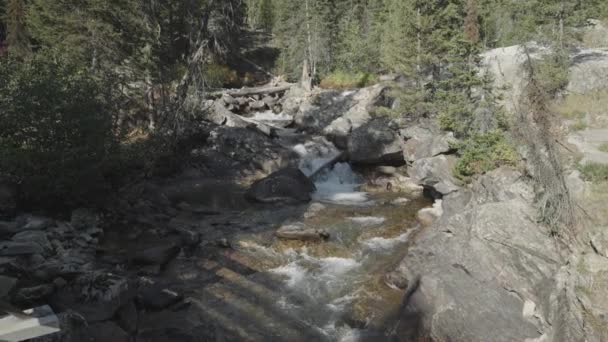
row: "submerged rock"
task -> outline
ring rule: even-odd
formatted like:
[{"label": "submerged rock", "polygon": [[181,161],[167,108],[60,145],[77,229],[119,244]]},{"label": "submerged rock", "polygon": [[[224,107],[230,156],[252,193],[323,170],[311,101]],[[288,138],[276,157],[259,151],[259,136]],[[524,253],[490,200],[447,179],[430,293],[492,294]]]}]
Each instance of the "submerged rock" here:
[{"label": "submerged rock", "polygon": [[282,239],[291,240],[312,241],[321,240],[325,240],[329,239],[330,235],[327,231],[320,229],[316,229],[307,227],[303,224],[299,223],[281,226],[275,233],[276,236]]},{"label": "submerged rock", "polygon": [[309,202],[311,199],[311,195],[316,189],[313,182],[297,168],[289,167],[273,173],[267,177],[257,181],[250,187],[246,194],[246,198],[250,200],[265,203],[288,203]]}]

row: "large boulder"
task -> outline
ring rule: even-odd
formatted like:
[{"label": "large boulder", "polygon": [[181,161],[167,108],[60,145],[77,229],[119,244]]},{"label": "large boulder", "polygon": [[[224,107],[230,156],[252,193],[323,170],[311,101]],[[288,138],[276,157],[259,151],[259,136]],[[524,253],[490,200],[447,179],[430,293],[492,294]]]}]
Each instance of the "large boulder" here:
[{"label": "large boulder", "polygon": [[396,131],[391,128],[392,124],[389,119],[377,118],[354,130],[348,138],[348,152],[351,162],[358,164],[403,164],[404,162],[400,138]]},{"label": "large boulder", "polygon": [[452,174],[457,159],[453,156],[440,155],[435,157],[419,159],[412,163],[411,167],[408,170],[410,177],[419,184],[427,188],[431,188],[433,189],[442,195],[446,195],[458,190],[459,189],[458,182]]},{"label": "large boulder", "polygon": [[309,202],[311,199],[311,195],[316,189],[313,182],[297,168],[293,167],[289,167],[273,173],[267,177],[253,183],[246,193],[246,197],[250,200],[265,203],[274,203],[281,202],[286,203]]},{"label": "large boulder", "polygon": [[330,138],[338,147],[345,148],[346,139],[351,132],[365,124],[372,119],[370,113],[374,107],[380,102],[387,88],[383,85],[379,84],[371,87],[361,89],[353,94],[351,101],[354,104],[348,108],[346,112],[342,114],[323,129],[323,134]]},{"label": "large boulder", "polygon": [[427,125],[417,125],[411,126],[405,129],[401,130],[400,134],[405,141],[403,145],[403,151],[405,160],[410,163],[420,159],[433,157],[450,152],[453,148],[452,145],[456,140],[452,132],[448,132],[440,131],[439,128],[431,124]]},{"label": "large boulder", "polygon": [[566,89],[568,92],[576,94],[585,94],[597,90],[603,90],[608,88],[608,49],[585,49],[578,52],[571,57],[571,65],[569,75],[569,83]]},{"label": "large boulder", "polygon": [[77,278],[69,285],[54,295],[51,299],[51,303],[55,309],[63,311],[69,309],[79,313],[90,323],[105,321],[113,317],[121,307],[130,303],[135,297],[137,293],[137,287],[135,283],[126,278],[114,274],[98,271],[85,274]]},{"label": "large boulder", "polygon": [[[482,73],[488,73],[492,76],[494,87],[501,95],[503,103],[508,110],[515,111],[519,103],[527,81],[525,67],[527,59],[525,48],[522,44],[513,46],[490,50],[482,54],[483,62]],[[583,94],[596,90],[608,88],[608,49],[602,48],[579,50],[570,56],[569,84],[566,89],[568,93]],[[540,59],[550,53],[550,49],[532,42],[525,45],[532,59]]]},{"label": "large boulder", "polygon": [[[580,267],[575,263],[568,266],[561,257],[557,245],[548,228],[537,223],[533,188],[519,172],[506,168],[501,168],[481,177],[471,188],[452,193],[443,198],[443,215],[433,224],[419,233],[415,242],[397,269],[386,277],[390,286],[408,289],[398,328],[398,335],[401,341],[420,340],[466,342],[487,341],[583,341],[603,341],[595,335],[584,336],[581,306],[572,292],[578,286],[589,286],[569,281],[568,275],[575,274]],[[588,268],[599,275],[608,263],[601,267],[596,258]],[[597,297],[589,295],[591,303]],[[592,289],[583,292],[595,293]],[[600,327],[607,324],[598,322]]]}]

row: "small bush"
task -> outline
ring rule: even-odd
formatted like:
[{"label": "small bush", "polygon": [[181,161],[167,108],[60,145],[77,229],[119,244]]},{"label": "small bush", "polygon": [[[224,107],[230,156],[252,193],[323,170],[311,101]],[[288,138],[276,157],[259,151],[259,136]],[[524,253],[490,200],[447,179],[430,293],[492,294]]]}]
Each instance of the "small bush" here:
[{"label": "small bush", "polygon": [[608,143],[604,143],[600,145],[598,149],[602,152],[607,152],[608,154]]},{"label": "small bush", "polygon": [[0,176],[8,178],[19,185],[21,201],[26,205],[56,209],[79,205],[92,205],[102,200],[108,189],[102,171],[108,152],[115,143],[112,127],[112,115],[107,100],[102,97],[103,90],[100,84],[92,79],[87,71],[74,66],[41,57],[30,61],[18,62],[6,59],[0,61]]},{"label": "small bush", "polygon": [[347,72],[343,71],[334,71],[321,80],[320,87],[328,89],[347,89],[360,88],[368,86],[377,83],[378,77],[373,74],[360,72],[356,73]]},{"label": "small bush", "polygon": [[596,183],[602,182],[604,181],[608,181],[608,165],[601,164],[595,163],[587,163],[589,164],[579,165],[578,169],[582,174],[584,180],[590,181]]},{"label": "small bush", "polygon": [[503,165],[515,165],[519,158],[517,152],[507,140],[501,131],[496,130],[488,133],[476,134],[456,146],[459,150],[460,157],[455,169],[455,176],[460,179],[466,180],[473,176],[485,173]]}]

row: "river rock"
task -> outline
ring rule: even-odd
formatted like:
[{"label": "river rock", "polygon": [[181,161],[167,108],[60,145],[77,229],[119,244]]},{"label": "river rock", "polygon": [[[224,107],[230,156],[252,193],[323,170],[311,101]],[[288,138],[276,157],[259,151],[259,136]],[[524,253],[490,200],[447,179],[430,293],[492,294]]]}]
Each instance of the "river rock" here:
[{"label": "river rock", "polygon": [[150,280],[144,278],[143,283],[140,287],[137,298],[138,303],[144,308],[151,310],[162,310],[180,301],[183,297],[183,296],[169,288],[167,284]]},{"label": "river rock", "polygon": [[390,129],[391,123],[388,119],[378,118],[365,124],[354,130],[349,137],[347,145],[350,159],[353,163],[360,164],[403,164],[404,161],[400,138],[396,132]]},{"label": "river rock", "polygon": [[34,243],[40,247],[41,252],[37,253],[38,254],[48,255],[54,250],[51,244],[46,233],[42,231],[23,231],[13,236],[12,241],[16,243],[25,243],[30,244]]},{"label": "river rock", "polygon": [[303,215],[304,219],[309,219],[314,217],[316,216],[322,211],[326,209],[326,206],[320,203],[316,202],[311,204]]},{"label": "river rock", "polygon": [[16,220],[18,227],[18,231],[39,230],[44,230],[52,225],[53,221],[51,219],[44,217],[29,215],[22,215],[24,216],[19,216]]},{"label": "river rock", "polygon": [[4,237],[11,236],[18,232],[17,228],[17,224],[14,222],[10,222],[0,221],[0,237]]},{"label": "river rock", "polygon": [[320,229],[316,229],[307,227],[301,223],[285,225],[279,228],[275,233],[276,236],[282,239],[291,240],[312,241],[321,240],[325,240],[329,239],[330,235],[327,231]]},{"label": "river rock", "polygon": [[134,303],[132,301],[120,308],[117,314],[117,321],[120,326],[126,331],[130,333],[133,333],[137,331],[138,312]]},{"label": "river rock", "polygon": [[113,322],[110,321],[106,322],[100,322],[92,324],[84,329],[81,336],[86,336],[86,342],[130,342],[131,340],[128,334],[119,326]]},{"label": "river rock", "polygon": [[59,310],[66,310],[70,309],[77,312],[85,318],[89,323],[105,321],[113,317],[120,308],[129,303],[135,298],[137,291],[135,284],[128,279],[121,276],[110,273],[99,271],[85,273],[74,280],[74,281],[51,297],[51,305]]},{"label": "river rock", "polygon": [[313,182],[297,168],[293,167],[289,167],[273,173],[267,177],[253,183],[247,192],[246,197],[250,200],[265,203],[288,203],[307,202],[311,200],[311,195],[316,189]]},{"label": "river rock", "polygon": [[157,246],[149,247],[143,249],[135,252],[133,256],[133,262],[149,265],[156,265],[163,266],[179,254],[181,248],[172,242],[169,243]]},{"label": "river rock", "polygon": [[139,315],[137,342],[176,342],[174,341],[187,342],[213,341],[217,340],[214,333],[215,328],[205,321],[200,313],[195,308],[191,307],[185,310],[173,311],[166,310],[158,312],[144,312]]},{"label": "river rock", "polygon": [[55,290],[54,285],[50,284],[42,284],[44,285],[34,286],[35,287],[22,288],[18,290],[15,296],[15,301],[21,303],[33,304],[34,303],[39,303],[46,300]]},{"label": "river rock", "polygon": [[452,156],[439,155],[435,157],[419,159],[412,164],[408,171],[413,180],[414,180],[419,184],[426,187],[432,188],[440,194],[445,195],[458,190],[459,186],[455,185],[459,182],[452,176],[452,172],[456,163],[456,158]]},{"label": "river rock", "polygon": [[32,241],[24,242],[14,242],[10,242],[0,243],[0,256],[23,256],[36,254],[40,254],[44,253],[44,249],[37,243]]},{"label": "river rock", "polygon": [[0,298],[7,298],[12,293],[16,286],[18,280],[15,278],[10,277],[2,275],[0,275]]},{"label": "river rock", "polygon": [[80,230],[84,230],[98,227],[99,221],[100,221],[99,216],[96,212],[90,209],[80,208],[73,211],[71,215],[70,223],[74,229]]}]

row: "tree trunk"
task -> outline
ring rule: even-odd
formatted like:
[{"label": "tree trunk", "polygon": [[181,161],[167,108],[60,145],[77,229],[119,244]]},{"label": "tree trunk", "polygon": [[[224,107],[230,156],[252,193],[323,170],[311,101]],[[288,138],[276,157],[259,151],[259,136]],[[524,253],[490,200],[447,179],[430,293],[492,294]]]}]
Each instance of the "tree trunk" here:
[{"label": "tree trunk", "polygon": [[308,59],[305,59],[303,65],[303,69],[302,73],[301,84],[302,88],[306,90],[307,91],[312,91],[312,76],[310,68]]}]

